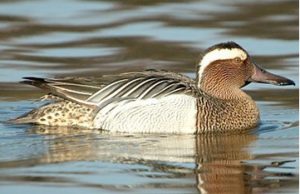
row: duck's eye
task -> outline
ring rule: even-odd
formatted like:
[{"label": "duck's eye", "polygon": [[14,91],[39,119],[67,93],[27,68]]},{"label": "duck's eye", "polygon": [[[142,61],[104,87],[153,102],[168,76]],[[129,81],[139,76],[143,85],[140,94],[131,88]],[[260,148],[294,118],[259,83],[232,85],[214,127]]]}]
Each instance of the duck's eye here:
[{"label": "duck's eye", "polygon": [[234,57],[234,61],[237,63],[241,63],[242,61],[240,57],[236,57],[235,59]]}]

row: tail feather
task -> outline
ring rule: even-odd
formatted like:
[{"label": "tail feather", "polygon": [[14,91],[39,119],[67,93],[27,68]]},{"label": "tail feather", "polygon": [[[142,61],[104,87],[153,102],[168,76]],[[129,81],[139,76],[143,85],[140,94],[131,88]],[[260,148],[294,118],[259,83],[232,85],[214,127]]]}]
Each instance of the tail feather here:
[{"label": "tail feather", "polygon": [[44,78],[32,77],[24,77],[22,78],[26,80],[24,80],[19,83],[21,83],[35,86],[36,87],[46,90],[50,90],[50,88],[47,84],[51,83],[49,82]]},{"label": "tail feather", "polygon": [[23,77],[24,81],[21,81],[21,83],[32,85],[36,87],[40,88],[46,91],[51,94],[67,100],[73,101],[73,102],[93,107],[95,106],[95,104],[90,102],[86,101],[89,97],[97,91],[98,91],[99,87],[82,84],[78,83],[72,83],[67,81],[69,80],[52,79],[33,77]]},{"label": "tail feather", "polygon": [[35,110],[33,110],[20,116],[16,118],[8,120],[7,122],[9,123],[16,124],[31,124],[36,123],[36,119],[33,116],[35,112]]}]

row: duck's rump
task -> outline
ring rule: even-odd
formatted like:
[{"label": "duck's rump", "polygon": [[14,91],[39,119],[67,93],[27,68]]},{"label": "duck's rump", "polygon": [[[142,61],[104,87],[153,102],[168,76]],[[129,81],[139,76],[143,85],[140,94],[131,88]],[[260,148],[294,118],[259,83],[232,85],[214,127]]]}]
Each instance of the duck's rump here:
[{"label": "duck's rump", "polygon": [[93,109],[87,106],[80,104],[67,100],[61,100],[55,102],[46,104],[23,115],[15,119],[10,120],[10,122],[18,124],[27,124],[25,123],[38,124],[52,126],[68,126],[77,127],[92,128],[93,119],[92,118],[93,113]]}]

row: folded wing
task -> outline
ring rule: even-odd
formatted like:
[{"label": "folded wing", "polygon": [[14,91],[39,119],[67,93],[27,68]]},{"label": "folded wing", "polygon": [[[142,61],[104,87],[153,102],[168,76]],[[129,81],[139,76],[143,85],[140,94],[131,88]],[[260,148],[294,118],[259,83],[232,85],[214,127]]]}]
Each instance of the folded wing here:
[{"label": "folded wing", "polygon": [[125,73],[115,76],[103,76],[99,78],[75,78],[53,79],[30,77],[25,77],[23,83],[29,84],[41,88],[58,97],[82,104],[91,106],[102,107],[112,102],[120,101],[130,99],[135,100],[153,98],[159,98],[178,93],[185,93],[192,96],[196,89],[194,80],[182,75],[169,72],[159,71],[146,71],[144,72],[139,72]]}]

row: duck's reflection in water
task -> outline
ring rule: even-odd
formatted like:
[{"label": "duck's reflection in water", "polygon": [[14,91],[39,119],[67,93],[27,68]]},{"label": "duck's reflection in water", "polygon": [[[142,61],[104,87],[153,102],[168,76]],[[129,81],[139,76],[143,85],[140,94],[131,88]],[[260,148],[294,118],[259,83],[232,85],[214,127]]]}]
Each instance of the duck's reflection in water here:
[{"label": "duck's reflection in water", "polygon": [[196,139],[196,148],[197,180],[198,189],[203,193],[252,193],[247,182],[248,176],[246,172],[247,165],[242,161],[250,160],[252,156],[247,150],[247,146],[249,146],[252,142],[256,140],[256,136],[247,134],[229,135],[222,135],[198,136]]},{"label": "duck's reflection in water", "polygon": [[[47,144],[48,150],[44,155],[39,158],[37,164],[65,162],[70,161],[97,161],[114,163],[139,164],[150,168],[153,174],[143,174],[135,169],[127,169],[127,173],[129,172],[153,179],[158,178],[160,182],[163,177],[169,179],[188,180],[191,184],[178,183],[174,184],[167,183],[166,185],[160,183],[159,187],[185,188],[192,187],[202,193],[259,193],[281,185],[278,180],[272,181],[266,181],[265,178],[273,175],[263,172],[265,165],[249,163],[246,161],[253,159],[250,151],[251,143],[256,142],[257,136],[252,134],[234,134],[196,135],[168,135],[148,134],[140,135],[114,134],[96,131],[66,128],[51,128],[42,126],[38,126],[30,130],[30,133],[41,134],[47,140],[43,141]],[[154,184],[144,184],[135,187],[152,188],[158,186]],[[165,177],[161,175],[156,177],[157,173],[166,173]]]}]

